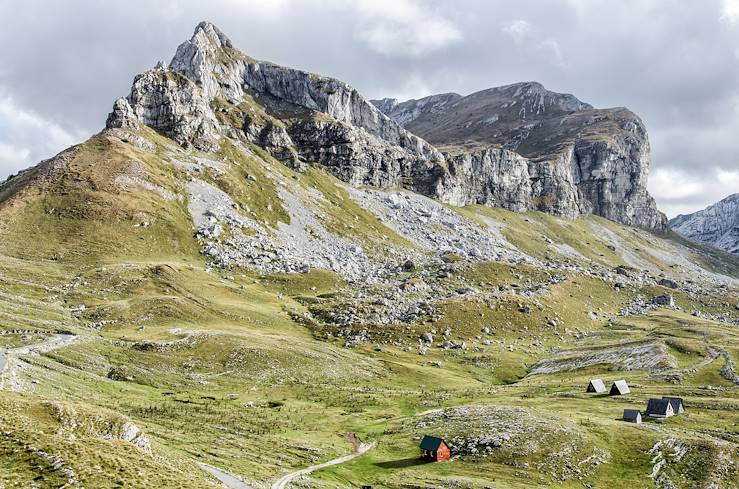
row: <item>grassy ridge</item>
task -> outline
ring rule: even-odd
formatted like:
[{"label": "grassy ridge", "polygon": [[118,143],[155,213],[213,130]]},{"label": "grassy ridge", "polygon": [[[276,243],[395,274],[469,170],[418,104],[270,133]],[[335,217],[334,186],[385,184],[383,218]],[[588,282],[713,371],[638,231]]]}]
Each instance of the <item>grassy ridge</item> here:
[{"label": "grassy ridge", "polygon": [[[0,328],[33,330],[0,337],[0,348],[31,344],[57,330],[73,331],[84,338],[72,347],[19,357],[18,375],[27,394],[0,393],[0,482],[7,487],[60,486],[69,476],[66,467],[87,487],[202,487],[207,477],[193,462],[201,460],[253,481],[273,481],[288,468],[302,467],[348,453],[347,432],[378,443],[377,448],[353,462],[315,473],[312,487],[372,485],[382,487],[454,485],[458,487],[638,487],[649,486],[653,455],[647,452],[659,441],[675,437],[689,448],[686,457],[666,464],[665,472],[683,487],[706,487],[713,481],[735,488],[737,448],[738,388],[720,374],[727,357],[711,358],[710,348],[726,350],[729,358],[739,359],[736,327],[686,314],[694,309],[715,314],[735,314],[736,290],[729,288],[711,297],[672,291],[682,311],[658,309],[639,317],[613,317],[639,295],[649,298],[669,289],[645,285],[619,290],[603,278],[574,271],[544,270],[523,264],[461,261],[443,286],[472,286],[478,293],[438,301],[439,318],[376,327],[376,340],[348,349],[339,336],[325,337],[322,325],[300,319],[317,304],[329,311],[357,292],[333,272],[314,270],[308,273],[261,276],[249,270],[213,270],[199,253],[187,207],[182,170],[172,163],[171,142],[144,131],[156,148],[147,152],[100,134],[78,149],[64,173],[41,181],[0,208]],[[323,224],[335,234],[359,240],[368,250],[390,245],[409,249],[415,245],[356,204],[334,178],[317,168],[298,175],[259,151],[247,155],[227,143],[220,152],[228,170],[203,176],[272,228],[290,219],[279,198],[280,181],[317,198]],[[537,213],[518,214],[495,209],[472,207],[456,210],[484,225],[493,220],[508,241],[532,257],[607,267],[630,265],[624,256],[669,273],[673,264],[659,239],[594,217],[571,222]],[[540,438],[552,443],[524,456],[502,450],[490,457],[466,456],[445,464],[417,464],[417,438],[428,430],[448,430],[448,436],[467,434],[473,423],[419,427],[423,411],[463,406],[507,410],[525,409],[539,425],[522,443]],[[596,351],[643,343],[661,344],[676,366],[668,371],[622,370],[610,363],[539,375],[528,375],[531,366],[561,350]],[[617,420],[625,408],[643,408],[649,396],[684,396],[689,412],[677,418],[635,426]],[[555,435],[561,427],[571,430],[583,446],[608,452],[607,461],[579,474],[556,454],[567,449],[568,439]],[[608,382],[625,377],[634,389],[630,396],[614,398],[586,395],[583,388],[594,375]],[[151,439],[153,456],[106,434],[129,419]],[[437,344],[448,327],[452,339],[466,342],[467,350],[432,348],[422,356],[416,347],[420,334],[433,329]],[[74,410],[79,429],[66,429],[52,403]],[[36,453],[38,449],[60,458],[62,469]],[[551,468],[543,472],[538,465],[551,460]]]}]

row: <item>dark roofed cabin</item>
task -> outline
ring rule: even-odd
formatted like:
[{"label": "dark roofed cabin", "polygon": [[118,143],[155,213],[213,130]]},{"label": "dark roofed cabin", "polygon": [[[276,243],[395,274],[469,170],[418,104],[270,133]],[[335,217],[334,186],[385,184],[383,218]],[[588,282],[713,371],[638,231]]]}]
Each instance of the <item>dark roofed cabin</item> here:
[{"label": "dark roofed cabin", "polygon": [[676,415],[684,412],[684,406],[682,398],[670,397],[664,397],[661,399],[669,401],[672,406],[674,414]]},{"label": "dark roofed cabin", "polygon": [[587,387],[586,392],[591,393],[606,393],[606,387],[602,379],[592,379],[589,383]]},{"label": "dark roofed cabin", "polygon": [[449,459],[451,455],[450,449],[443,439],[436,437],[426,435],[423,438],[420,445],[421,451],[421,459],[440,461]]},{"label": "dark roofed cabin", "polygon": [[613,384],[610,390],[609,395],[624,395],[630,393],[630,390],[625,380],[616,380]]},{"label": "dark roofed cabin", "polygon": [[665,399],[649,399],[646,414],[651,417],[656,418],[665,418],[673,416],[675,414],[672,405],[669,400]]},{"label": "dark roofed cabin", "polygon": [[642,421],[642,419],[640,411],[635,409],[625,409],[623,416],[624,421],[640,424]]}]

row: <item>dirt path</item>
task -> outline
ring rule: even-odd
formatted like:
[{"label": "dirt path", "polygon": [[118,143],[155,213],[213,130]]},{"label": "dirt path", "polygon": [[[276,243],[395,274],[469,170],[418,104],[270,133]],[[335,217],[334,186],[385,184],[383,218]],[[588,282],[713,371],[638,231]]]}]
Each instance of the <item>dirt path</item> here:
[{"label": "dirt path", "polygon": [[204,463],[198,462],[199,467],[217,478],[222,484],[231,489],[252,489],[251,487],[236,477],[220,469]]},{"label": "dirt path", "polygon": [[[375,444],[367,444],[361,443],[354,433],[349,433],[346,438],[354,448],[351,454],[334,459],[324,463],[312,466],[287,474],[281,478],[272,485],[272,489],[286,489],[291,481],[299,477],[323,468],[347,462],[362,455],[375,446]],[[248,485],[236,477],[222,470],[210,465],[201,462],[197,462],[198,466],[218,479],[222,484],[230,489],[253,489]]]},{"label": "dirt path", "polygon": [[709,345],[705,349],[705,358],[701,361],[693,366],[681,368],[675,368],[661,372],[659,372],[659,375],[678,375],[680,377],[697,373],[701,369],[711,364],[717,360],[721,354],[722,351]]},{"label": "dirt path", "polygon": [[693,367],[696,371],[714,362],[719,356],[721,352],[711,347],[706,348],[707,358],[702,361]]},{"label": "dirt path", "polygon": [[54,334],[52,338],[40,343],[14,348],[0,350],[0,390],[8,388],[12,390],[18,390],[18,384],[15,380],[17,361],[16,357],[20,355],[36,354],[46,352],[71,345],[77,342],[81,338],[73,334]]},{"label": "dirt path", "polygon": [[347,438],[352,443],[355,448],[351,454],[344,456],[316,465],[305,468],[285,475],[275,482],[270,489],[286,489],[291,481],[300,477],[330,466],[336,465],[350,461],[362,455],[374,447],[374,443],[369,444],[363,443],[359,443],[355,434],[350,434]]}]

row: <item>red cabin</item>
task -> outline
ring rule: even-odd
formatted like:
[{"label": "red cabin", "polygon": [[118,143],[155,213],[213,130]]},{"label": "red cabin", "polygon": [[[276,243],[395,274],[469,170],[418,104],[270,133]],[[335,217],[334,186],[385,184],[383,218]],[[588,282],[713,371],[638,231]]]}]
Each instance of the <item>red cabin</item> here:
[{"label": "red cabin", "polygon": [[426,435],[423,438],[420,445],[421,453],[421,458],[429,460],[439,461],[448,460],[451,456],[451,452],[448,446],[443,439],[436,437]]}]

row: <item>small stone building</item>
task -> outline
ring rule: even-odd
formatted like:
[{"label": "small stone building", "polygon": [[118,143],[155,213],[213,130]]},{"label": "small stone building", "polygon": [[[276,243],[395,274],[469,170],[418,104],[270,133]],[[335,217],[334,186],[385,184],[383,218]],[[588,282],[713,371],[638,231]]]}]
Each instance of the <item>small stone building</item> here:
[{"label": "small stone building", "polygon": [[669,307],[675,307],[674,297],[670,294],[664,294],[653,297],[652,302],[653,304],[658,305]]},{"label": "small stone building", "polygon": [[651,398],[648,402],[646,413],[649,417],[656,418],[667,418],[675,415],[672,405],[670,401],[666,399],[659,399]]},{"label": "small stone building", "polygon": [[591,379],[587,387],[586,392],[591,393],[603,393],[607,392],[606,387],[602,379]]},{"label": "small stone building", "polygon": [[623,420],[629,422],[639,424],[642,422],[642,419],[640,411],[635,409],[624,409]]}]

